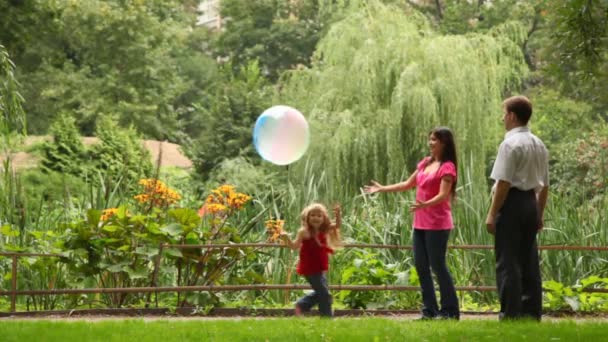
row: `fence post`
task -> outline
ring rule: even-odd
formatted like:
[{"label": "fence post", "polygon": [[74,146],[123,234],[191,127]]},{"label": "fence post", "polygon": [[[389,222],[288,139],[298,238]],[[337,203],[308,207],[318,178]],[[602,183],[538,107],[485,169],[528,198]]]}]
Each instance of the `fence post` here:
[{"label": "fence post", "polygon": [[16,310],[16,302],[17,280],[17,270],[18,256],[16,255],[12,255],[12,263],[11,284],[11,312],[15,312]]}]

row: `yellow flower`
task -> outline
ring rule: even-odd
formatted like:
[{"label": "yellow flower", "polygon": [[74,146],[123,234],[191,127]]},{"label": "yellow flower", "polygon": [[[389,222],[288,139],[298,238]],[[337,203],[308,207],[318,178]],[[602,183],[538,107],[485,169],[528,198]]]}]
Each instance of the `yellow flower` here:
[{"label": "yellow flower", "polygon": [[118,210],[118,208],[107,208],[109,209],[104,209],[100,218],[101,221],[106,221],[110,219]]},{"label": "yellow flower", "polygon": [[141,179],[138,183],[144,187],[144,194],[140,194],[133,197],[141,203],[150,203],[155,206],[167,206],[175,203],[182,198],[176,191],[167,187],[162,181],[152,178],[148,179]]},{"label": "yellow flower", "polygon": [[267,229],[268,241],[271,242],[276,242],[285,232],[283,229],[284,224],[285,220],[278,220],[270,219],[264,222]]},{"label": "yellow flower", "polygon": [[223,213],[229,210],[235,209],[237,210],[242,208],[244,204],[251,200],[251,197],[242,193],[238,193],[234,191],[234,186],[225,184],[215,189],[206,197],[205,202],[202,207],[205,214],[208,213],[214,214],[219,212]]},{"label": "yellow flower", "polygon": [[208,204],[206,207],[207,211],[212,214],[214,214],[224,212],[227,210],[227,207],[225,206],[226,205],[213,203],[214,204]]}]

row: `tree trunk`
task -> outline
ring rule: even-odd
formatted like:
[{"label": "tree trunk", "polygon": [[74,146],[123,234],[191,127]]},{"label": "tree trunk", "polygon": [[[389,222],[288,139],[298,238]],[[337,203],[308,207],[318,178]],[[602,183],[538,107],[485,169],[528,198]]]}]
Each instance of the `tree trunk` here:
[{"label": "tree trunk", "polygon": [[440,0],[435,0],[436,7],[437,11],[437,16],[439,20],[442,20],[443,18],[443,11],[442,7],[441,2]]}]

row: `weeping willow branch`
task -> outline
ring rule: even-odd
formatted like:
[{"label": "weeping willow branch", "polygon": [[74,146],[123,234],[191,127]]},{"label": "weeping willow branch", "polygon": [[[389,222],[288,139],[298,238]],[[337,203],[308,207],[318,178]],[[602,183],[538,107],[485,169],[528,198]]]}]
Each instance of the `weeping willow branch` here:
[{"label": "weeping willow branch", "polygon": [[280,98],[281,102],[291,104],[307,114],[313,137],[306,162],[296,163],[290,172],[296,180],[312,168],[325,173],[329,187],[338,187],[344,196],[353,196],[361,185],[373,178],[394,183],[412,171],[417,161],[428,152],[426,145],[427,134],[432,127],[442,125],[451,127],[456,135],[461,161],[471,161],[467,167],[475,180],[485,184],[487,158],[495,152],[496,144],[501,137],[500,104],[503,96],[520,85],[528,70],[520,46],[526,38],[526,29],[515,23],[507,23],[486,34],[450,35],[444,36],[433,31],[427,18],[413,9],[405,10],[385,5],[377,1],[370,1],[352,10],[340,21],[334,24],[318,45],[311,68],[293,71],[284,75]]}]

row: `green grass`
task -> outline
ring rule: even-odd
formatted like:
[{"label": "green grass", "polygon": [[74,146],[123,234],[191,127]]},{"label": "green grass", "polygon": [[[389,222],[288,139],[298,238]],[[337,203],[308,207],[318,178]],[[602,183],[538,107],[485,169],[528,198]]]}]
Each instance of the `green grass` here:
[{"label": "green grass", "polygon": [[567,320],[559,321],[546,321],[542,323],[528,322],[511,322],[507,323],[490,320],[468,320],[457,322],[446,322],[442,321],[424,322],[383,318],[342,318],[333,320],[284,318],[270,319],[245,319],[199,320],[169,320],[147,321],[139,319],[130,319],[92,322],[88,321],[59,321],[39,320],[3,321],[0,325],[0,335],[3,341],[150,341],[312,341],[491,341],[520,341],[524,340],[545,341],[596,341],[603,340],[608,323],[601,321],[576,322]]}]

